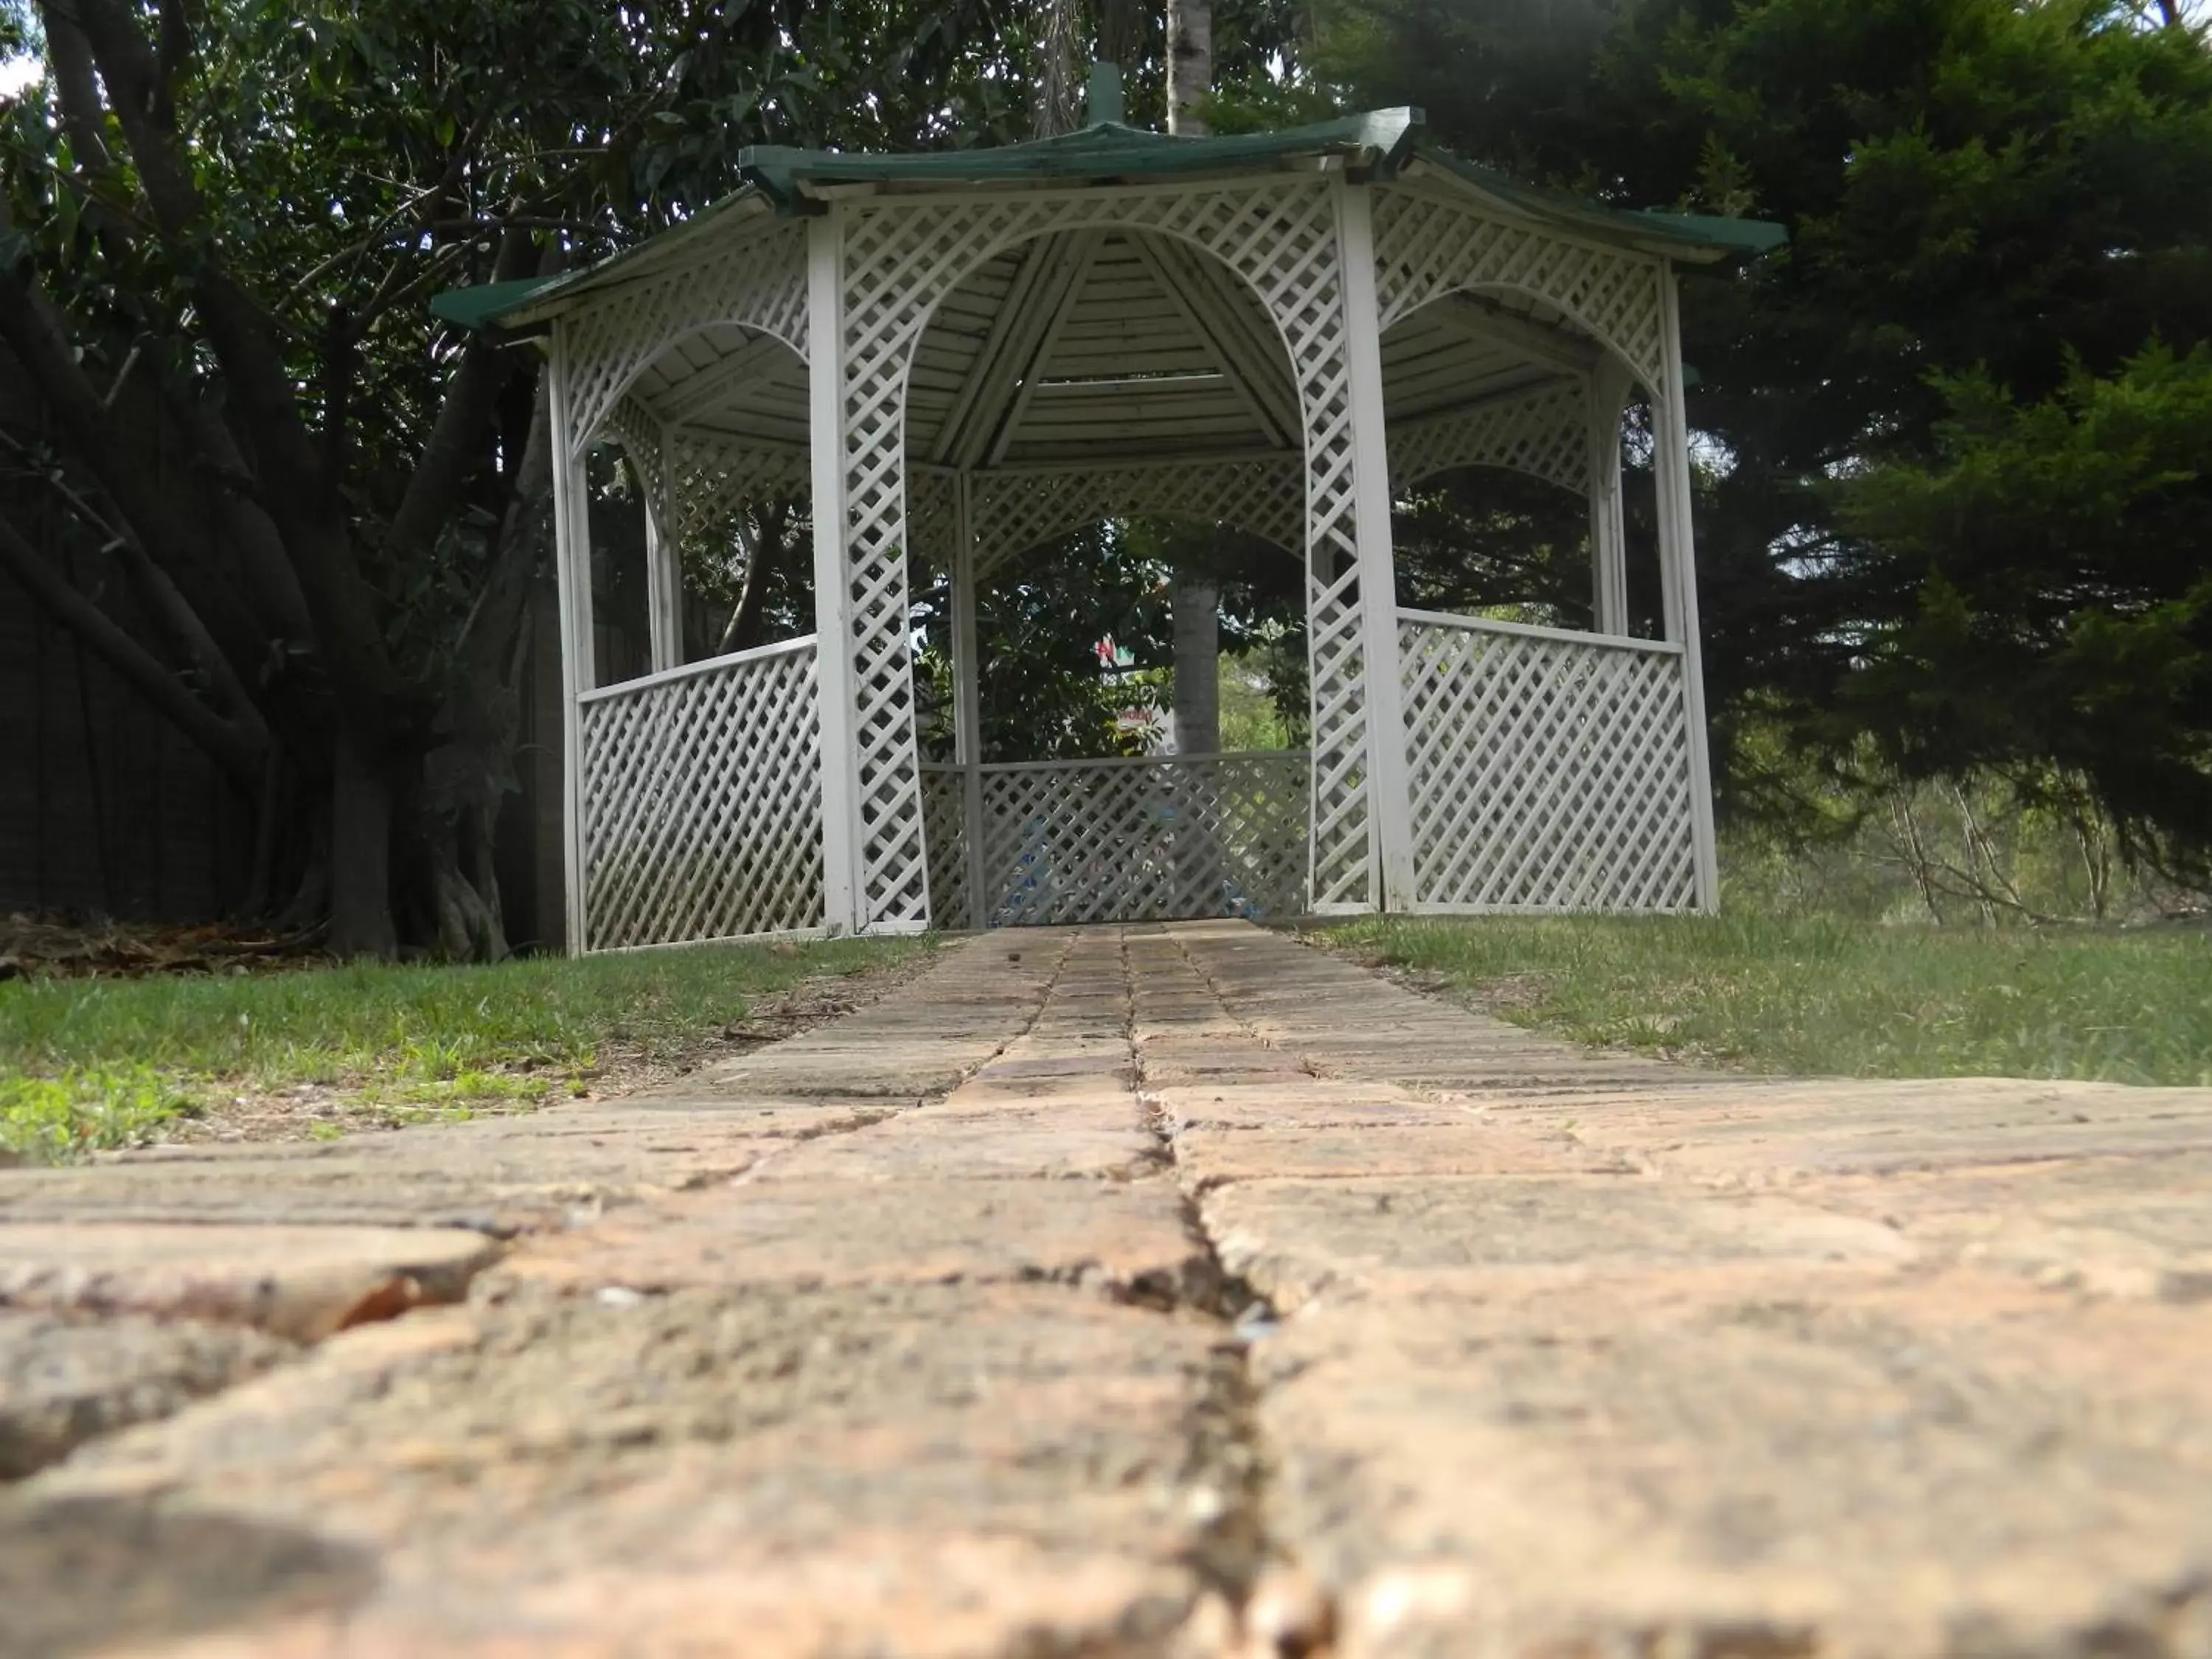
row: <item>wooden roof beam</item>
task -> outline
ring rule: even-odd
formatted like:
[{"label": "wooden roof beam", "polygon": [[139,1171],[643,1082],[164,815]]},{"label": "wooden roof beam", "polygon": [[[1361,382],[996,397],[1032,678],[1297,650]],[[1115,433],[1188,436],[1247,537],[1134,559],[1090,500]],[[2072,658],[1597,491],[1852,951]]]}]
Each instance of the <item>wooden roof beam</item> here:
[{"label": "wooden roof beam", "polygon": [[1294,447],[1304,448],[1304,417],[1290,356],[1273,322],[1251,315],[1252,295],[1243,279],[1215,259],[1177,243],[1166,248],[1171,270],[1179,266],[1190,278],[1190,288],[1225,337],[1240,343],[1243,363],[1255,386],[1277,408],[1279,419]]},{"label": "wooden roof beam", "polygon": [[1181,279],[1152,238],[1139,234],[1129,237],[1131,245],[1186,321],[1191,325],[1231,386],[1250,411],[1270,446],[1285,445],[1299,424],[1294,416],[1289,416],[1273,393],[1277,388],[1263,370],[1255,374],[1249,343],[1224,322],[1201,289]]},{"label": "wooden roof beam", "polygon": [[1018,356],[1008,354],[1008,366],[1018,365],[1018,374],[1005,386],[1003,411],[996,422],[987,448],[980,454],[971,452],[964,464],[973,466],[980,462],[994,465],[1003,460],[1037,385],[1041,368],[1077,302],[1102,237],[1093,231],[1071,233],[1066,256],[1046,274],[1033,314],[1044,319]]},{"label": "wooden roof beam", "polygon": [[1028,246],[982,343],[970,362],[963,382],[945,412],[928,452],[928,460],[942,465],[950,463],[984,385],[988,381],[1026,306],[1030,293],[1055,252],[1059,238],[1047,235],[1032,240]]},{"label": "wooden roof beam", "polygon": [[1466,337],[1510,347],[1534,360],[1577,374],[1587,374],[1595,369],[1606,356],[1604,347],[1585,337],[1522,317],[1472,295],[1454,292],[1414,315],[1433,314],[1437,320]]},{"label": "wooden roof beam", "polygon": [[788,345],[772,335],[752,335],[738,349],[649,407],[667,425],[681,425],[690,422],[726,398],[734,383],[757,375],[764,368],[781,358],[797,364],[799,361]]}]

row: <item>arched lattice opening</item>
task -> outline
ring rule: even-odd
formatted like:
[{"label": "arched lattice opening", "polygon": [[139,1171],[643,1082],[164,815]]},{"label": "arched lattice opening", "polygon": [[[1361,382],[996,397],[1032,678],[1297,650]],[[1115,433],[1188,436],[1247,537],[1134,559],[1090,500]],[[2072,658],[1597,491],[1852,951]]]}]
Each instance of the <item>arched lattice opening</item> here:
[{"label": "arched lattice opening", "polygon": [[933,914],[969,920],[968,888],[979,888],[982,922],[1290,911],[1304,907],[1305,756],[1158,755],[1138,714],[1162,690],[1143,681],[1159,662],[1097,660],[1094,649],[1141,637],[1158,657],[1170,622],[1160,523],[1211,526],[1243,553],[1267,543],[1289,610],[1302,611],[1306,503],[1303,409],[1282,337],[1247,282],[1215,257],[1159,232],[1103,225],[1035,236],[1000,249],[947,290],[915,343],[906,382],[907,542],[917,641],[915,704],[925,774]]},{"label": "arched lattice opening", "polygon": [[812,638],[808,367],[781,335],[741,323],[708,320],[677,331],[623,385],[580,462],[582,544],[590,550],[592,687],[579,698],[583,936],[594,947],[753,935],[816,927],[822,919],[820,765]]},{"label": "arched lattice opening", "polygon": [[1620,358],[1559,309],[1517,291],[1447,289],[1399,319],[1382,337],[1382,380],[1394,497],[1394,548],[1399,604],[1412,609],[1607,634],[1656,636],[1662,625],[1649,411]]}]

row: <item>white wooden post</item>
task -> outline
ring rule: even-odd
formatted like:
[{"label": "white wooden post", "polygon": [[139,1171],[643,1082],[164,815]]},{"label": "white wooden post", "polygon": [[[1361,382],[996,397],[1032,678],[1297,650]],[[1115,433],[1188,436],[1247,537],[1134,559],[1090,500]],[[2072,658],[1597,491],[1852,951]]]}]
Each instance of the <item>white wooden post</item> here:
[{"label": "white wooden post", "polygon": [[568,395],[565,324],[555,322],[548,364],[556,586],[562,678],[562,829],[566,950],[577,957],[586,950],[584,840],[585,812],[580,696],[596,684],[587,477],[583,456],[576,452]]},{"label": "white wooden post", "polygon": [[647,612],[652,671],[657,672],[683,665],[681,553],[672,532],[674,524],[673,471],[667,433],[664,430],[658,436],[665,481],[662,489],[655,491],[641,477],[645,501],[645,543],[647,582]]},{"label": "white wooden post", "polygon": [[1671,266],[1662,263],[1659,273],[1665,380],[1657,405],[1656,471],[1658,486],[1660,544],[1667,638],[1682,645],[1698,906],[1709,913],[1718,908],[1719,885],[1707,722],[1703,682],[1692,514],[1692,493],[1677,286]]},{"label": "white wooden post", "polygon": [[1621,411],[1632,380],[1628,370],[1608,355],[1592,373],[1587,382],[1589,460],[1589,514],[1595,632],[1623,636],[1629,632],[1626,586],[1626,548],[1621,477]]},{"label": "white wooden post", "polygon": [[1366,782],[1375,860],[1375,901],[1378,910],[1409,910],[1416,899],[1406,732],[1402,713],[1391,512],[1380,355],[1380,325],[1370,187],[1338,181],[1336,188],[1353,456],[1355,532],[1362,636],[1362,678],[1369,760]]},{"label": "white wooden post", "polygon": [[854,718],[854,671],[845,492],[842,323],[842,223],[835,207],[808,222],[810,434],[817,632],[816,666],[822,786],[824,927],[831,934],[854,933],[859,926],[857,854],[860,837]]},{"label": "white wooden post", "polygon": [[971,475],[964,467],[955,474],[955,539],[952,559],[951,653],[955,686],[955,757],[962,769],[963,814],[969,927],[981,932],[987,925],[983,885],[985,869],[981,794],[980,711],[980,659],[975,614],[975,559],[971,501]]}]

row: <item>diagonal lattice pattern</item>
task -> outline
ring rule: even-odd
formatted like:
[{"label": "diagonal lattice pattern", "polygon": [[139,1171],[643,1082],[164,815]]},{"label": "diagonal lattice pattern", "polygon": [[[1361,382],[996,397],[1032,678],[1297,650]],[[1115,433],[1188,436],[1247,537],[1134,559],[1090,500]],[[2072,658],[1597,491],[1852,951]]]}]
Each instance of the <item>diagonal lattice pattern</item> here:
[{"label": "diagonal lattice pattern", "polygon": [[975,926],[969,918],[967,889],[967,843],[962,767],[926,762],[922,768],[922,798],[929,860],[929,878],[933,927],[949,929],[966,929]]},{"label": "diagonal lattice pattern", "polygon": [[649,501],[656,504],[666,501],[667,463],[661,423],[636,398],[620,398],[605,422],[604,435],[619,442]]},{"label": "diagonal lattice pattern", "polygon": [[[1309,757],[1301,752],[985,766],[981,769],[985,927],[1236,916],[1257,919],[1295,915],[1304,912]],[[945,820],[960,811],[956,794]]]},{"label": "diagonal lattice pattern", "polygon": [[765,495],[805,496],[811,491],[809,453],[802,447],[733,440],[690,428],[671,428],[667,443],[676,538],[684,541],[722,520],[743,501]]},{"label": "diagonal lattice pattern", "polygon": [[1052,231],[1109,225],[1171,235],[1216,255],[1249,283],[1277,325],[1298,385],[1306,428],[1305,505],[1315,744],[1312,867],[1316,896],[1343,905],[1371,903],[1373,885],[1364,761],[1366,737],[1353,516],[1352,443],[1335,201],[1330,180],[1291,178],[1121,191],[1032,192],[993,198],[856,202],[843,207],[843,330],[839,368],[844,417],[848,564],[853,635],[862,909],[866,921],[925,920],[928,912],[918,763],[913,733],[905,578],[904,395],[911,350],[935,305],[976,265],[1012,244]]},{"label": "diagonal lattice pattern", "polygon": [[1403,185],[1378,188],[1374,210],[1378,297],[1384,329],[1446,293],[1459,289],[1502,289],[1538,300],[1568,317],[1615,352],[1650,388],[1664,385],[1661,263],[1650,256],[1578,242],[1531,221],[1489,215],[1466,200]]},{"label": "diagonal lattice pattern", "polygon": [[941,572],[949,572],[952,565],[957,531],[954,477],[951,472],[939,469],[916,469],[908,480],[908,523],[909,550],[923,565]]},{"label": "diagonal lattice pattern", "polygon": [[702,328],[720,324],[742,324],[776,336],[805,357],[808,348],[805,229],[801,222],[757,221],[716,237],[700,237],[695,256],[596,295],[577,308],[562,332],[571,434],[580,453],[641,371],[670,344]]},{"label": "diagonal lattice pattern", "polygon": [[1401,618],[1401,646],[1414,835],[1417,908],[1433,910],[1680,910],[1697,903],[1683,658],[1679,647],[1643,641],[1589,641],[1462,619],[1406,616]]},{"label": "diagonal lattice pattern", "polygon": [[1471,410],[1401,423],[1389,433],[1389,465],[1394,492],[1406,489],[1439,472],[1462,465],[1486,465],[1521,471],[1581,494],[1589,489],[1591,465],[1585,397],[1581,382],[1571,380],[1547,385],[1525,396],[1498,398]]},{"label": "diagonal lattice pattern", "polygon": [[580,704],[586,950],[732,938],[819,927],[823,921],[822,817],[814,641],[809,637],[585,695]]},{"label": "diagonal lattice pattern", "polygon": [[1103,519],[1158,515],[1228,524],[1296,551],[1304,545],[1306,503],[1303,471],[1294,457],[1246,460],[975,476],[972,500],[978,573],[983,574],[1043,541]]}]

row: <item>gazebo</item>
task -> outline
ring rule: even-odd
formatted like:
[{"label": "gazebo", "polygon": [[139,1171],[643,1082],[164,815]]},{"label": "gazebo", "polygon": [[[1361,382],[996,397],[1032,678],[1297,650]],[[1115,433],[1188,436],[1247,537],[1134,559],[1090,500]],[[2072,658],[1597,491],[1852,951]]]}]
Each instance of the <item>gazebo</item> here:
[{"label": "gazebo", "polygon": [[[549,356],[563,684],[568,943],[572,951],[770,935],[1214,915],[1711,908],[1717,884],[1693,569],[1675,269],[1756,252],[1780,239],[1763,223],[1607,210],[1532,189],[1444,153],[1407,109],[1261,135],[1181,139],[1127,126],[1109,68],[1093,77],[1091,125],[1067,136],[993,149],[886,156],[756,148],[742,156],[744,187],[694,218],[587,270],[443,295],[441,314],[542,340]],[[1089,522],[1152,514],[1231,524],[1304,562],[1311,692],[1310,752],[985,764],[980,752],[975,594],[1012,557]],[[1520,470],[1588,500],[1595,630],[1587,632],[1405,609],[1396,602],[1391,534],[1393,492],[1474,463]],[[811,495],[815,630],[702,661],[682,661],[680,547],[742,499],[766,491]],[[646,497],[650,672],[597,683],[584,458],[618,441]],[[1630,636],[1621,507],[1622,410],[1639,386],[1653,410],[1663,638]],[[908,560],[951,571],[955,758],[927,764],[916,732]]]}]

